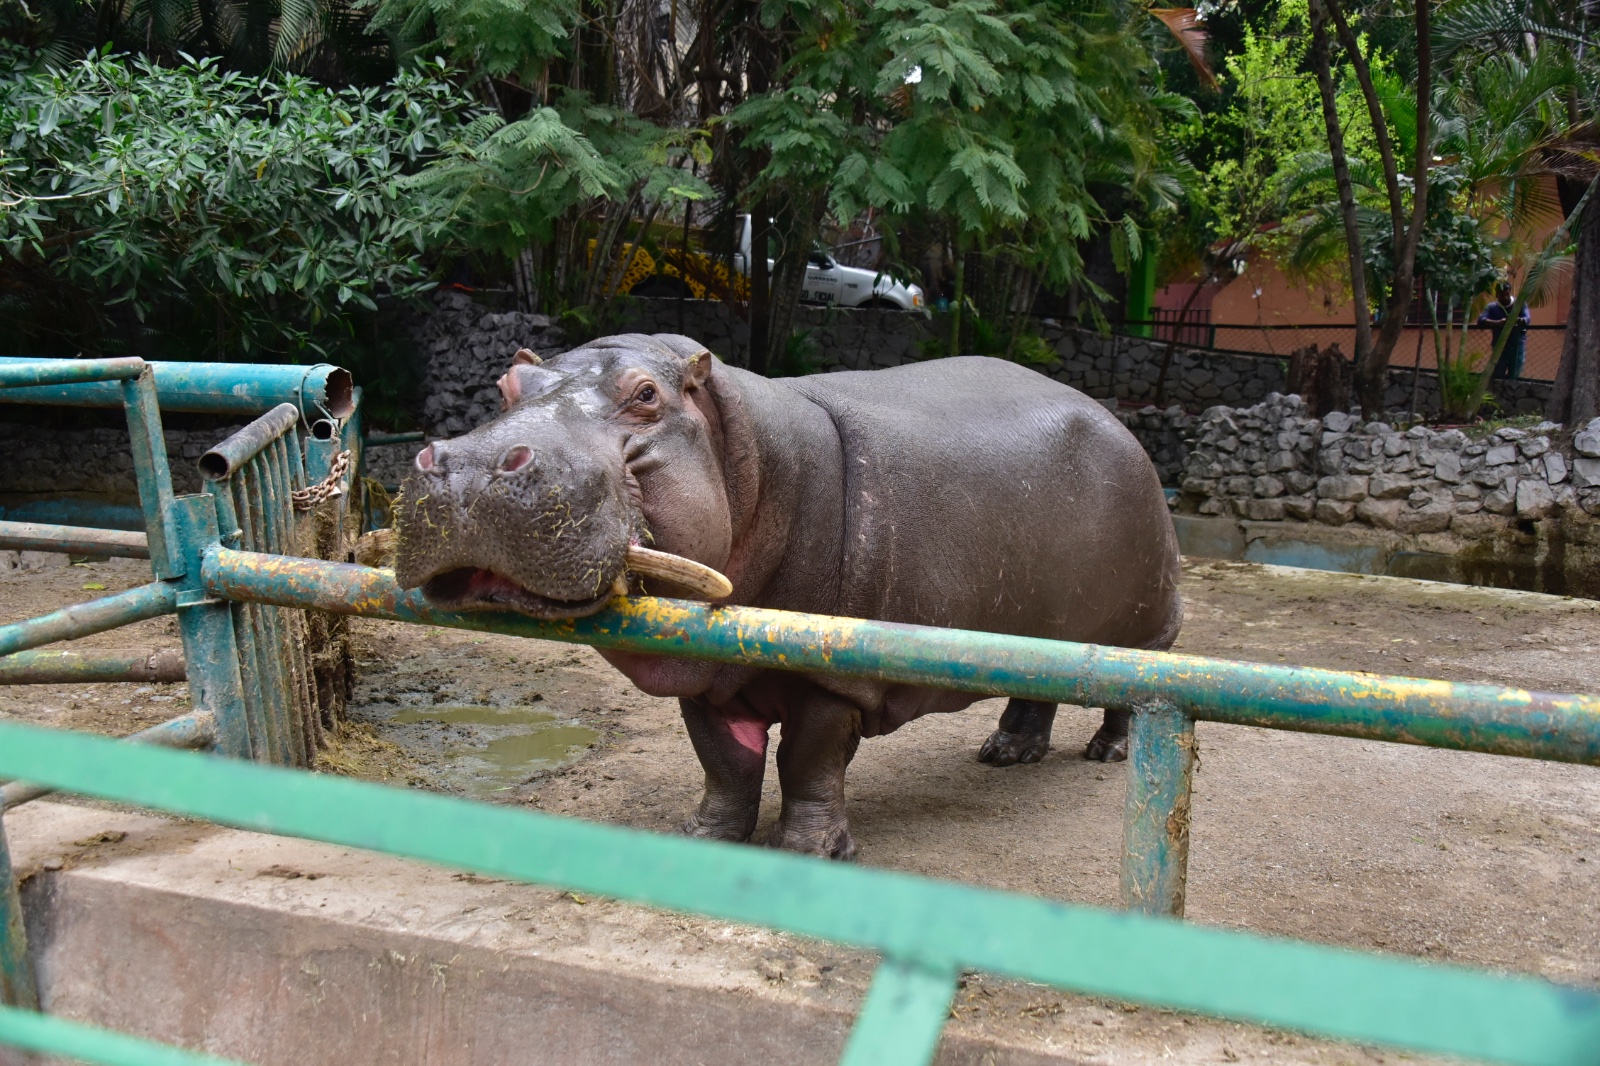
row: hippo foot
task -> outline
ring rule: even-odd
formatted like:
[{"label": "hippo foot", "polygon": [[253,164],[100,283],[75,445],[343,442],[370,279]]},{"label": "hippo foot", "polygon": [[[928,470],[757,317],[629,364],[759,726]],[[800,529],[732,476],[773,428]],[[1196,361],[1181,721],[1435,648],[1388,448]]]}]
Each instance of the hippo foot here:
[{"label": "hippo foot", "polygon": [[1126,761],[1128,755],[1128,739],[1125,732],[1114,732],[1102,726],[1086,746],[1084,757],[1089,760],[1108,762]]},{"label": "hippo foot", "polygon": [[687,817],[681,831],[691,837],[732,842],[746,842],[752,835],[757,821],[755,814],[735,818],[710,816],[703,810],[698,810]]},{"label": "hippo foot", "polygon": [[795,852],[848,861],[856,858],[857,848],[849,831],[847,820],[842,817],[823,819],[796,819],[792,821],[780,817],[767,840],[767,846]]},{"label": "hippo foot", "polygon": [[978,754],[979,761],[998,767],[1035,763],[1041,760],[1050,749],[1049,736],[1035,733],[1014,733],[998,728],[983,744]]}]

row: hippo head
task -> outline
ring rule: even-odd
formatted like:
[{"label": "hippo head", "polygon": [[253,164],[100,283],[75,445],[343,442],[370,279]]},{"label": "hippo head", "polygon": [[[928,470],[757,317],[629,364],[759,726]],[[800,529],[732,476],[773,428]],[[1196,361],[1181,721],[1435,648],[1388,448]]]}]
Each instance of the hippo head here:
[{"label": "hippo head", "polygon": [[545,619],[592,615],[644,576],[666,583],[668,590],[714,600],[732,592],[727,580],[710,568],[725,565],[733,538],[729,509],[705,387],[714,361],[709,352],[685,336],[625,335],[605,338],[544,361],[523,349],[499,383],[504,409],[499,418],[463,436],[430,444],[418,454],[397,508],[396,578],[403,588],[421,588],[429,602],[451,610],[508,609]]}]

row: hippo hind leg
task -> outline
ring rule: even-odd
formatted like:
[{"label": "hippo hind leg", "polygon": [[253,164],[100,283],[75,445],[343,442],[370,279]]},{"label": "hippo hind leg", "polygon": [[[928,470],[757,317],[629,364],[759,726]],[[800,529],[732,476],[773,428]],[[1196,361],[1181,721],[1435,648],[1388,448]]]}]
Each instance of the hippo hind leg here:
[{"label": "hippo hind leg", "polygon": [[999,767],[1039,762],[1050,749],[1051,732],[1058,705],[1051,703],[1014,698],[1009,701],[998,723],[998,727],[982,745],[978,757],[980,761]]},{"label": "hippo hind leg", "polygon": [[[1085,759],[1105,762],[1124,761],[1128,756],[1128,733],[1130,714],[1127,710],[1105,709],[1102,725],[1085,748]],[[1181,598],[1174,593],[1171,616],[1165,629],[1157,639],[1144,646],[1145,650],[1166,651],[1175,643],[1183,617]]]}]

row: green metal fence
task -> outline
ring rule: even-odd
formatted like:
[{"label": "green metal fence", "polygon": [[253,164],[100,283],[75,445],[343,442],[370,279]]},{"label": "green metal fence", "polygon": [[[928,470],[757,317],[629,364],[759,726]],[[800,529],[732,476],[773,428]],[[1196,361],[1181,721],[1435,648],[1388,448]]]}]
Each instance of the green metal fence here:
[{"label": "green metal fence", "polygon": [[[390,852],[472,871],[745,922],[874,950],[883,956],[845,1054],[846,1063],[924,1063],[933,1055],[960,972],[975,969],[1084,992],[1353,1040],[1509,1063],[1600,1063],[1600,997],[1593,990],[1190,926],[1171,920],[1183,911],[1194,720],[1203,719],[1600,765],[1600,698],[1238,663],[1014,637],[641,598],[621,601],[591,619],[545,623],[514,615],[442,612],[396,586],[390,572],[287,556],[254,514],[249,479],[223,470],[207,495],[172,498],[163,457],[138,469],[151,480],[147,548],[158,579],[148,586],[42,618],[0,627],[0,654],[167,612],[179,615],[194,712],[144,740],[193,747],[214,736],[224,751],[254,757],[256,764],[0,723],[0,771],[11,803],[56,788],[250,829]],[[812,672],[828,672],[1133,711],[1121,888],[1129,912],[1111,912],[749,848],[649,834],[261,765],[297,765],[291,720],[254,689],[269,679],[245,661],[266,627],[250,607],[325,611]],[[207,1061],[21,1010],[0,1011],[0,1041],[114,1063]],[[19,905],[0,835],[0,994],[9,1004],[36,1006]],[[136,400],[151,392],[153,374],[117,362],[0,366],[0,382],[65,389],[100,372],[119,375]],[[281,493],[261,493],[261,507],[286,506]],[[146,411],[142,401],[129,404],[130,426]]]}]

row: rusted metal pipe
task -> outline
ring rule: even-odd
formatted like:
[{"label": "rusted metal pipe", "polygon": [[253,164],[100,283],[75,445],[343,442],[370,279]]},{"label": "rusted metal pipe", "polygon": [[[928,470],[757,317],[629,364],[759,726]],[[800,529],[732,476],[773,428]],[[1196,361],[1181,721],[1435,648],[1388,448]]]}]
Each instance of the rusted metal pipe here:
[{"label": "rusted metal pipe", "polygon": [[[148,744],[177,749],[211,748],[216,743],[216,729],[215,718],[211,713],[202,711],[181,716],[122,738],[127,743]],[[8,811],[20,805],[50,794],[56,790],[50,787],[13,780],[0,788],[0,812]]]},{"label": "rusted metal pipe", "polygon": [[447,612],[430,605],[417,590],[402,591],[387,570],[213,548],[203,557],[203,584],[210,593],[228,598],[688,658],[798,671],[818,671],[993,695],[1135,710],[1153,701],[1165,701],[1195,718],[1246,725],[1600,765],[1600,696],[1554,694],[1491,686],[1287,667],[1002,635],[640,597],[615,600],[605,611],[585,619],[545,622],[508,612]]},{"label": "rusted metal pipe", "polygon": [[209,480],[220,480],[230,477],[240,466],[256,456],[295,425],[301,415],[294,404],[283,403],[264,414],[202,455],[198,462],[200,473]]},{"label": "rusted metal pipe", "polygon": [[[144,360],[133,357],[104,359],[12,359],[0,360],[0,388],[67,386],[89,383],[113,383],[120,380],[137,378],[147,365]],[[120,393],[116,400],[120,404]]]},{"label": "rusted metal pipe", "polygon": [[1154,702],[1131,713],[1129,726],[1128,777],[1125,803],[1123,852],[1120,887],[1122,903],[1128,909],[1150,914],[1182,918],[1185,907],[1193,774],[1197,759],[1193,719],[1171,703]]},{"label": "rusted metal pipe", "polygon": [[[324,411],[336,418],[345,419],[354,411],[353,380],[348,371],[325,363],[312,366],[151,361],[147,364],[153,372],[156,394],[161,410],[228,414],[257,415],[284,402],[291,402],[310,419],[321,418]],[[0,391],[0,402],[95,407],[121,407],[123,396],[116,383],[90,379],[83,384],[46,384]],[[0,380],[4,380],[8,364],[40,365],[41,361],[0,356]],[[52,361],[70,366],[98,361]],[[137,370],[119,376],[136,377]]]},{"label": "rusted metal pipe", "polygon": [[169,683],[185,681],[186,673],[182,652],[176,649],[163,649],[146,653],[114,653],[98,654],[67,651],[28,651],[0,657],[0,685],[120,682]]},{"label": "rusted metal pipe", "polygon": [[141,532],[11,521],[0,521],[0,549],[137,558],[150,558],[147,534]]},{"label": "rusted metal pipe", "polygon": [[168,583],[157,581],[127,591],[69,607],[35,618],[0,626],[0,655],[7,655],[63,640],[78,638],[174,612],[177,607],[177,590]]}]

